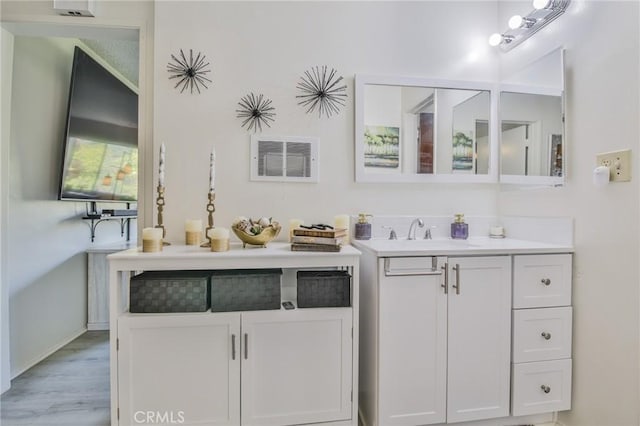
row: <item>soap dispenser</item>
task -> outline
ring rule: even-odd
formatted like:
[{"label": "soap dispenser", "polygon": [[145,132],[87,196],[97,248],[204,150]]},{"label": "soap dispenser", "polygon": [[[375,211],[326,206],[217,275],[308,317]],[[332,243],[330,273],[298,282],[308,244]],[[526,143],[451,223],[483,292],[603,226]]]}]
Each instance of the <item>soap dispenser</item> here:
[{"label": "soap dispenser", "polygon": [[359,213],[358,221],[355,225],[355,240],[367,240],[371,239],[371,225],[366,218],[372,216],[369,214]]},{"label": "soap dispenser", "polygon": [[464,214],[455,214],[455,218],[453,223],[451,225],[451,239],[468,239],[468,225],[464,221]]}]

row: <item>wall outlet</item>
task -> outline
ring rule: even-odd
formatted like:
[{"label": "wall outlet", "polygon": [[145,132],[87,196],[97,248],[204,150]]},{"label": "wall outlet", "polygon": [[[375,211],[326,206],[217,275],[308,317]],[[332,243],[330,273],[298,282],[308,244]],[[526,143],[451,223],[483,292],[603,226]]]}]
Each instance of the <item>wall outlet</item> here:
[{"label": "wall outlet", "polygon": [[604,166],[609,167],[610,173],[610,182],[625,182],[631,180],[631,150],[624,150],[597,154],[597,166]]}]

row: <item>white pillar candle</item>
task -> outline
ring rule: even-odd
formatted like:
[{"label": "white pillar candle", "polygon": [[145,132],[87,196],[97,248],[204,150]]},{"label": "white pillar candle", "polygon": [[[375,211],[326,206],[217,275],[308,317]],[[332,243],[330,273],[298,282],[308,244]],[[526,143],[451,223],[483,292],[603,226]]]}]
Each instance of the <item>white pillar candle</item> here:
[{"label": "white pillar candle", "polygon": [[304,221],[300,219],[290,219],[289,222],[289,241],[291,242],[293,238],[293,230],[300,227],[300,225],[304,224]]},{"label": "white pillar candle", "polygon": [[349,215],[345,214],[341,214],[334,217],[334,229],[346,229],[347,233],[343,240],[343,244],[349,244],[350,240],[350,234],[349,230],[350,226],[350,219]]},{"label": "white pillar candle", "polygon": [[229,239],[229,230],[225,228],[217,227],[211,229],[207,231],[207,237],[211,239]]},{"label": "white pillar candle", "polygon": [[162,243],[163,232],[162,228],[144,228],[142,232],[142,252],[157,252],[162,251],[163,241]]},{"label": "white pillar candle", "polygon": [[185,221],[185,245],[200,245],[202,237],[202,221],[200,220],[191,219]]},{"label": "white pillar candle", "polygon": [[201,232],[202,230],[202,220],[188,219],[190,220],[186,220],[185,225],[185,231],[188,232]]},{"label": "white pillar candle", "polygon": [[213,148],[211,153],[210,156],[210,163],[209,184],[209,191],[214,193],[215,189],[215,163],[216,159],[215,148]]},{"label": "white pillar candle", "polygon": [[216,252],[221,252],[229,250],[229,230],[225,228],[216,227],[207,231],[207,237],[209,238],[210,242],[211,251]]},{"label": "white pillar candle", "polygon": [[158,185],[162,187],[164,187],[165,174],[165,145],[163,142],[160,147],[159,166],[159,174]]}]

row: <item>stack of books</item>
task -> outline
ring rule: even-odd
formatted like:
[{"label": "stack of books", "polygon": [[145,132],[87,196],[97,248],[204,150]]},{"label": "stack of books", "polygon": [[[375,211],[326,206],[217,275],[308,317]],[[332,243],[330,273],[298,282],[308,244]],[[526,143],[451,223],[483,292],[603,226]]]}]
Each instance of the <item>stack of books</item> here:
[{"label": "stack of books", "polygon": [[340,252],[343,240],[347,233],[347,229],[311,229],[297,228],[293,230],[293,234],[291,248],[292,251],[311,251],[334,252]]}]

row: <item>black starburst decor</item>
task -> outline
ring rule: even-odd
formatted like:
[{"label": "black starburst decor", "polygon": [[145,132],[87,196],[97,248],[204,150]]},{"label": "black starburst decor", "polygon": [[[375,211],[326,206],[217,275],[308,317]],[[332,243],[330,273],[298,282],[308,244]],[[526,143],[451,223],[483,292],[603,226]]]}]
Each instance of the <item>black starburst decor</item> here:
[{"label": "black starburst decor", "polygon": [[243,118],[242,127],[247,126],[247,130],[262,131],[262,126],[263,124],[270,128],[270,122],[275,122],[275,108],[271,105],[272,101],[261,94],[257,96],[251,93],[241,98],[238,104],[240,108],[236,110],[238,118]]},{"label": "black starburst decor", "polygon": [[327,66],[316,66],[305,72],[297,86],[301,93],[295,97],[300,99],[298,104],[308,108],[306,113],[311,113],[317,110],[320,118],[324,113],[327,117],[339,113],[340,107],[345,106],[346,92],[346,85],[339,85],[343,78],[337,75],[337,71],[333,68],[329,71]]},{"label": "black starburst decor", "polygon": [[193,49],[189,49],[189,58],[187,58],[181,48],[179,55],[171,54],[171,60],[167,65],[167,69],[170,74],[169,79],[179,79],[173,88],[180,88],[180,93],[182,93],[188,88],[193,95],[195,89],[197,93],[201,93],[201,85],[204,89],[208,88],[207,83],[213,82],[205,75],[211,71],[208,67],[210,62],[205,62],[205,55],[199,52],[194,59]]}]

